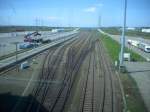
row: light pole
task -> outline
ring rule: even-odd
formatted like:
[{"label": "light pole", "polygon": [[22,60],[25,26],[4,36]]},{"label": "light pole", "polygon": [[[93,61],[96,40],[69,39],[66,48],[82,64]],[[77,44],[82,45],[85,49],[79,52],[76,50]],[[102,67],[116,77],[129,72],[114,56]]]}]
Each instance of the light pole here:
[{"label": "light pole", "polygon": [[99,10],[98,14],[99,12],[98,19],[98,27],[101,28],[102,26],[102,10],[101,12],[102,9],[102,5],[99,5]]},{"label": "light pole", "polygon": [[101,12],[99,15],[98,26],[100,29],[101,27]]},{"label": "light pole", "polygon": [[122,31],[121,44],[121,51],[119,56],[120,58],[120,64],[119,69],[124,66],[124,62],[123,64],[124,60],[124,54],[125,40],[125,36],[126,22],[126,16],[127,4],[127,0],[124,0],[124,21]]}]

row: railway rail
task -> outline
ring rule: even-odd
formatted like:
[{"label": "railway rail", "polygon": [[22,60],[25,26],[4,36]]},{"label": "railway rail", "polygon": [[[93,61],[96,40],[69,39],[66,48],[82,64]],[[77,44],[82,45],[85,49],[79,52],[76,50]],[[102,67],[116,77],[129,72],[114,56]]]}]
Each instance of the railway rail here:
[{"label": "railway rail", "polygon": [[[114,77],[117,78],[113,75],[115,75],[115,72],[113,72],[113,68],[110,63],[110,61],[104,50],[104,48],[103,44],[101,40],[97,38],[98,39],[92,40],[92,46],[91,44],[93,50],[92,51],[90,54],[89,61],[88,70],[86,74],[86,78],[84,80],[84,85],[82,91],[80,103],[80,112],[120,112],[121,110],[120,106],[117,105],[119,105],[116,94],[115,92],[117,91],[115,87]],[[98,89],[100,90],[97,90]]]},{"label": "railway rail", "polygon": [[[120,112],[121,110],[118,105],[120,102],[118,101],[116,92],[119,92],[116,88],[115,78],[113,70],[108,57],[104,49],[102,41],[98,38],[98,34],[94,32],[90,33],[86,32],[79,34],[79,38],[71,42],[49,50],[47,52],[44,59],[42,69],[39,75],[39,80],[41,81],[37,83],[31,94],[33,98],[28,101],[22,112],[45,112],[45,108],[49,112],[63,112],[67,103],[69,97],[79,73],[79,71],[82,71],[82,66],[87,67],[87,71],[83,74],[83,85],[81,85],[80,101],[79,110],[81,112]],[[54,80],[60,81],[60,84],[50,83],[43,83],[43,81],[56,81]],[[84,65],[84,61],[88,61],[88,65]],[[16,108],[21,106],[19,105],[13,110],[18,110]]]},{"label": "railway rail", "polygon": [[[68,46],[69,45],[65,45],[61,47],[52,52],[50,56],[49,53],[47,55],[45,59],[46,60],[49,62],[46,64],[46,66],[48,66],[46,71],[44,70],[46,72],[42,72],[42,74],[40,78],[40,79],[45,80],[54,80],[55,75],[60,63],[61,62],[65,51]],[[27,112],[34,111],[32,110],[40,111],[40,105],[44,104],[44,102],[48,102],[47,103],[49,102],[45,101],[46,97],[49,97],[48,94],[47,96],[48,92],[49,90],[50,92],[50,86],[53,84],[43,84],[43,83],[39,85],[38,84],[37,88],[33,94],[40,103],[41,104],[37,106],[35,103],[30,103],[30,104],[27,108]],[[56,94],[57,94],[59,90],[59,86],[57,90],[55,90]],[[56,97],[55,96],[51,96],[50,94],[50,97],[49,99],[51,99],[51,97]],[[43,66],[45,66],[45,63],[44,64]],[[46,67],[42,68],[45,69],[45,68]],[[56,57],[55,55],[56,52]]]},{"label": "railway rail", "polygon": [[[53,80],[55,73],[58,68],[62,58],[63,58],[63,55],[66,49],[70,44],[65,46],[64,46],[57,51],[58,53],[56,57],[54,56],[54,52],[55,53],[57,49],[47,53],[47,54],[44,61],[42,73],[40,76],[40,79],[41,81],[46,80],[44,81],[49,80]],[[40,106],[41,105],[45,103],[45,101],[47,105],[48,103],[48,102],[44,100],[48,98],[45,97],[50,97],[46,94],[49,93],[47,92],[51,90],[50,85],[51,85],[53,84],[49,84],[39,83],[37,87],[38,88],[33,91],[34,98],[35,97],[40,103],[41,104],[39,105],[38,105],[33,102],[35,101],[31,101],[27,107],[26,111],[28,112],[33,111],[41,111],[40,108]],[[63,91],[65,91],[64,87],[65,88],[67,88],[67,92],[69,90],[65,83],[66,83],[66,76],[67,78],[67,82],[68,80],[72,80],[68,78],[72,78],[72,74],[69,73],[70,76],[69,76],[67,77],[68,74],[67,72],[66,74],[63,81],[61,82],[63,83],[61,89],[60,87],[56,90],[54,91],[59,94],[56,97],[58,97],[60,95],[61,95]],[[49,105],[49,110],[53,111],[55,109],[53,105],[56,105],[55,101],[56,102],[58,102],[57,98],[56,98],[55,99],[54,104],[50,103],[52,105]],[[83,43],[84,39],[83,38],[81,42],[81,39],[79,40],[75,42],[74,41],[74,45],[80,45],[76,43],[80,42],[78,43],[82,44],[80,43]],[[70,59],[73,60],[69,55],[74,52],[69,52],[68,55],[69,53],[68,57],[70,58],[67,59],[68,61],[69,62],[65,64],[67,65],[72,62],[69,61]],[[52,67],[53,64],[54,66],[55,64],[56,68]],[[49,66],[46,69],[45,71],[45,66]],[[66,70],[67,69],[70,67],[66,66]],[[72,49],[72,45],[71,48],[69,49]],[[70,81],[69,81],[70,83],[72,82]],[[53,56],[53,60],[52,58]],[[72,65],[71,63],[70,65]],[[74,66],[76,66],[75,64]],[[69,83],[68,85],[70,85]],[[54,98],[55,96],[53,96]],[[71,73],[71,70],[70,71]]]}]

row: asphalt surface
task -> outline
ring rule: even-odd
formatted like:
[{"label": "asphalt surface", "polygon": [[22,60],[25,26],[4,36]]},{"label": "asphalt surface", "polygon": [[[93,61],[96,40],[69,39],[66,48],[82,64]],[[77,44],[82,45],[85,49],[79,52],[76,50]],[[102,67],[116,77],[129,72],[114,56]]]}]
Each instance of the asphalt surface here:
[{"label": "asphalt surface", "polygon": [[[55,35],[61,39],[58,40],[45,45],[38,47],[35,48],[31,50],[21,53],[17,55],[17,61],[20,61],[33,55],[39,53],[44,50],[49,48],[53,46],[63,42],[72,38],[76,36],[73,35],[77,33],[76,31],[71,31],[73,32],[69,32],[64,34],[62,34],[58,36],[59,35]],[[3,69],[4,67],[8,67],[7,66],[12,64],[16,62],[16,56],[11,56],[13,57],[10,57],[0,61],[0,69]],[[61,38],[64,37],[66,38]]]},{"label": "asphalt surface", "polygon": [[[0,56],[6,55],[11,53],[15,52],[16,48],[16,46],[12,43],[16,42],[19,42],[20,43],[24,42],[24,36],[29,33],[33,33],[31,32],[17,32],[15,33],[0,33]],[[52,40],[55,40],[69,34],[70,33],[72,32],[65,32],[53,33],[49,31],[50,32],[46,31],[40,31],[42,32],[38,32],[42,34],[41,36],[37,36],[37,37],[44,38],[48,38]],[[20,50],[19,48],[18,46],[18,50]]]},{"label": "asphalt surface", "polygon": [[150,95],[149,97],[150,93],[150,85],[149,87],[150,83],[150,63],[146,62],[140,63],[142,62],[126,62],[125,65],[128,71],[128,72],[133,78],[136,82],[139,89],[142,97],[147,108],[149,112],[150,112]]}]

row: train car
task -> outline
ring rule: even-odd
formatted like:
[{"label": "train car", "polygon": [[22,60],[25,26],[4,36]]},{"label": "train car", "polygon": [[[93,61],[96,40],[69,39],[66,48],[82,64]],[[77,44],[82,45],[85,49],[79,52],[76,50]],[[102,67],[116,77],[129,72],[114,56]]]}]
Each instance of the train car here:
[{"label": "train car", "polygon": [[145,52],[150,53],[150,45],[149,45],[145,43],[140,43],[139,46],[140,49]]},{"label": "train car", "polygon": [[58,29],[52,29],[51,32],[53,33],[57,33],[58,31]]}]

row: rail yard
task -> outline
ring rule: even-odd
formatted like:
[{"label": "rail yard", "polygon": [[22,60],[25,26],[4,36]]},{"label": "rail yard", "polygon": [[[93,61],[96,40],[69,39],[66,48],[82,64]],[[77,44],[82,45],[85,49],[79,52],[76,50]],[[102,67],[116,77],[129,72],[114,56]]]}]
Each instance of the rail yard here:
[{"label": "rail yard", "polygon": [[150,0],[96,0],[14,0],[0,0],[0,112],[150,112],[150,58],[150,18],[149,14],[150,8]]},{"label": "rail yard", "polygon": [[[119,112],[123,111],[123,103],[120,85],[119,84],[119,80],[117,75],[105,48],[101,40],[99,31],[94,30],[80,30],[73,41],[69,40],[53,47],[51,47],[47,50],[29,59],[30,67],[23,70],[16,71],[17,67],[1,74],[0,79],[1,84],[0,86],[1,90],[0,91],[3,96],[2,101],[5,101],[1,109],[5,112],[11,111],[14,112],[64,112]],[[1,83],[5,81],[5,84]]]}]

